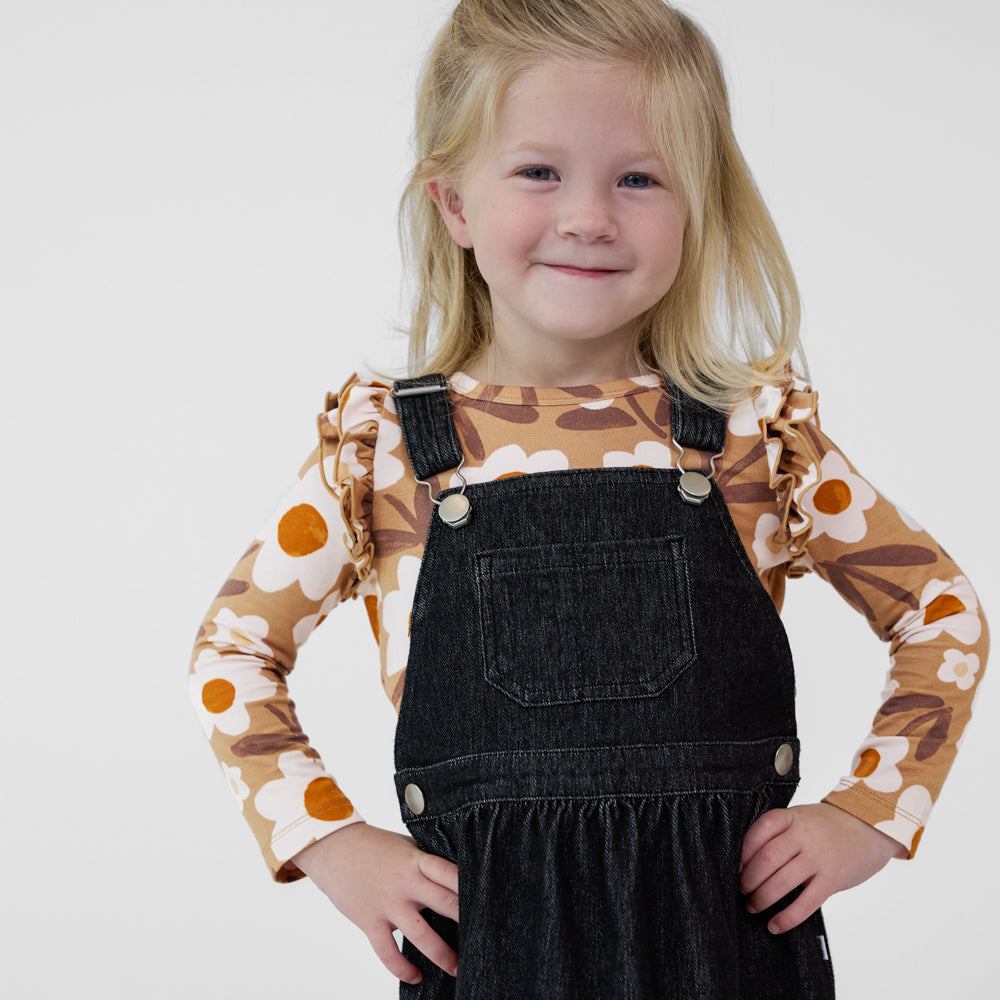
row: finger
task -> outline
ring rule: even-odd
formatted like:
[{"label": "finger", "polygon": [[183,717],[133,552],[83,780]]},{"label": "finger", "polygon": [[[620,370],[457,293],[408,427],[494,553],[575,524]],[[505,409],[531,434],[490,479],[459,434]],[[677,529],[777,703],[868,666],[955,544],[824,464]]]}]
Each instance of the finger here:
[{"label": "finger", "polygon": [[418,865],[421,872],[428,878],[457,894],[459,890],[458,875],[458,865],[440,856],[424,853],[420,858]]},{"label": "finger", "polygon": [[787,907],[771,918],[767,925],[770,932],[774,934],[783,933],[799,925],[818,909],[826,900],[830,894],[820,879],[814,878],[808,882],[800,895]]},{"label": "finger", "polygon": [[392,929],[388,924],[384,924],[367,936],[376,955],[392,975],[405,982],[415,984],[421,980],[422,974],[419,968],[404,957],[400,951],[392,934]]},{"label": "finger", "polygon": [[815,870],[803,856],[799,855],[774,873],[755,890],[747,901],[747,910],[752,913],[762,912],[782,900],[788,893],[802,885],[814,876]]},{"label": "finger", "polygon": [[415,895],[414,901],[422,908],[426,907],[441,915],[457,922],[459,921],[459,897],[457,893],[446,887],[430,880],[425,880]]},{"label": "finger", "polygon": [[775,809],[762,814],[749,828],[744,837],[741,859],[741,865],[745,866],[754,855],[770,840],[786,831],[791,826],[792,818],[787,809]]},{"label": "finger", "polygon": [[764,883],[796,858],[802,850],[796,840],[788,836],[780,836],[766,842],[760,849],[743,867],[740,877],[741,891],[746,894],[754,892]]},{"label": "finger", "polygon": [[458,960],[456,953],[433,929],[422,915],[414,908],[397,926],[411,943],[415,947],[431,961],[452,976],[456,976]]}]

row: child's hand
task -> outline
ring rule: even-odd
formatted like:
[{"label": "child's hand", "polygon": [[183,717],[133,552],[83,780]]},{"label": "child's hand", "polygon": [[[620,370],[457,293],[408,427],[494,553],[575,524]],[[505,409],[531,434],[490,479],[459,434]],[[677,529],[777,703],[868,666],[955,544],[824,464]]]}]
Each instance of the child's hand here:
[{"label": "child's hand", "polygon": [[458,866],[445,859],[421,851],[409,837],[359,822],[336,831],[299,852],[292,860],[326,894],[336,907],[365,933],[377,956],[394,976],[409,983],[420,982],[421,971],[402,955],[391,932],[398,928],[415,947],[446,972],[455,976],[458,956],[427,923],[419,911],[425,907],[458,921]]},{"label": "child's hand", "polygon": [[906,856],[901,844],[843,810],[826,803],[819,803],[771,810],[757,819],[745,835],[741,860],[741,890],[749,895],[748,910],[755,914],[773,905],[798,886],[804,887],[798,898],[769,921],[767,929],[773,933],[788,931],[801,923],[835,892],[860,884],[885,866],[891,858]]}]

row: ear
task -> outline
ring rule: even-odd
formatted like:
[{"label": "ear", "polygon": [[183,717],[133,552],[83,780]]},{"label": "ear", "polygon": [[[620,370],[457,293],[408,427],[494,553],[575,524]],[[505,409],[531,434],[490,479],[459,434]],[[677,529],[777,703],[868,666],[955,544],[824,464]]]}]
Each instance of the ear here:
[{"label": "ear", "polygon": [[456,243],[463,248],[471,249],[473,245],[467,222],[463,214],[463,201],[459,189],[453,180],[448,177],[426,182],[427,192],[435,203],[445,224]]}]

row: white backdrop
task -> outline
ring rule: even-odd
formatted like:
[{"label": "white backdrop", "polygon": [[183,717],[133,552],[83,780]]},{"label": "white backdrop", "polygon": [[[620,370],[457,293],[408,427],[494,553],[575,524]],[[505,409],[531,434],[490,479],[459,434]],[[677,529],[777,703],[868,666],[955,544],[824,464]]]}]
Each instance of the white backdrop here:
[{"label": "white backdrop", "polygon": [[[410,115],[417,62],[450,5],[449,0],[390,0],[376,5],[314,0],[31,0],[0,11],[0,326],[3,332],[3,650],[8,672],[2,740],[3,862],[0,990],[9,997],[390,997],[395,989],[363,939],[310,884],[272,885],[187,704],[185,671],[195,630],[207,603],[312,448],[315,411],[356,366],[402,358],[390,328],[401,319],[394,211],[409,160]],[[996,400],[997,69],[995,5],[959,0],[944,8],[927,0],[692,0],[686,6],[715,37],[730,74],[737,131],[795,262],[806,306],[807,345],[826,429],[873,481],[936,534],[973,580],[987,609],[997,611],[995,464],[988,443]],[[825,907],[842,997],[984,997],[1000,976],[995,936],[998,706],[988,690],[916,861],[895,863],[865,886]],[[370,822],[400,827],[391,782],[392,709],[379,689],[376,653],[360,607],[340,608],[305,650],[293,686],[305,727]],[[877,706],[886,656],[863,622],[818,579],[791,585],[785,616],[797,653],[805,777],[799,801],[819,798],[845,769]]]}]

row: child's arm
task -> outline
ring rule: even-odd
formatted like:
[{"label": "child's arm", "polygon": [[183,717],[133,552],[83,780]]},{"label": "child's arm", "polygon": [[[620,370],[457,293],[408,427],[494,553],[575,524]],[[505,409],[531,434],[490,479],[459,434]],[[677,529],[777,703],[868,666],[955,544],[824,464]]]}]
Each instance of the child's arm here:
[{"label": "child's arm", "polygon": [[297,482],[233,570],[206,614],[196,641],[189,680],[191,699],[227,782],[258,843],[273,877],[282,883],[302,877],[290,858],[314,841],[361,819],[299,726],[287,684],[299,647],[339,601],[358,593],[372,551],[367,516],[371,493],[371,465],[378,425],[375,388],[353,378],[339,395],[338,404],[320,420],[323,445],[307,461]]},{"label": "child's arm", "polygon": [[855,756],[850,771],[822,803],[774,810],[761,816],[745,835],[741,884],[754,913],[771,907],[793,888],[804,887],[795,901],[770,919],[769,928],[779,933],[799,924],[832,893],[860,883],[882,868],[891,857],[912,857],[968,722],[987,656],[988,632],[975,592],[960,570],[933,539],[868,484],[821,431],[806,393],[795,394],[796,420],[780,409],[770,422],[769,443],[780,441],[778,473],[794,484],[785,523],[796,522],[792,543],[797,575],[808,568],[820,574],[863,616],[880,639],[890,643],[890,675],[872,730]]},{"label": "child's arm", "polygon": [[419,911],[425,907],[458,922],[458,867],[449,860],[422,852],[409,837],[360,822],[321,839],[294,857],[292,862],[312,880],[347,918],[364,932],[377,956],[394,976],[411,984],[421,981],[421,971],[401,954],[391,933],[398,928],[415,947],[453,977],[457,970],[457,955],[428,924]]}]

